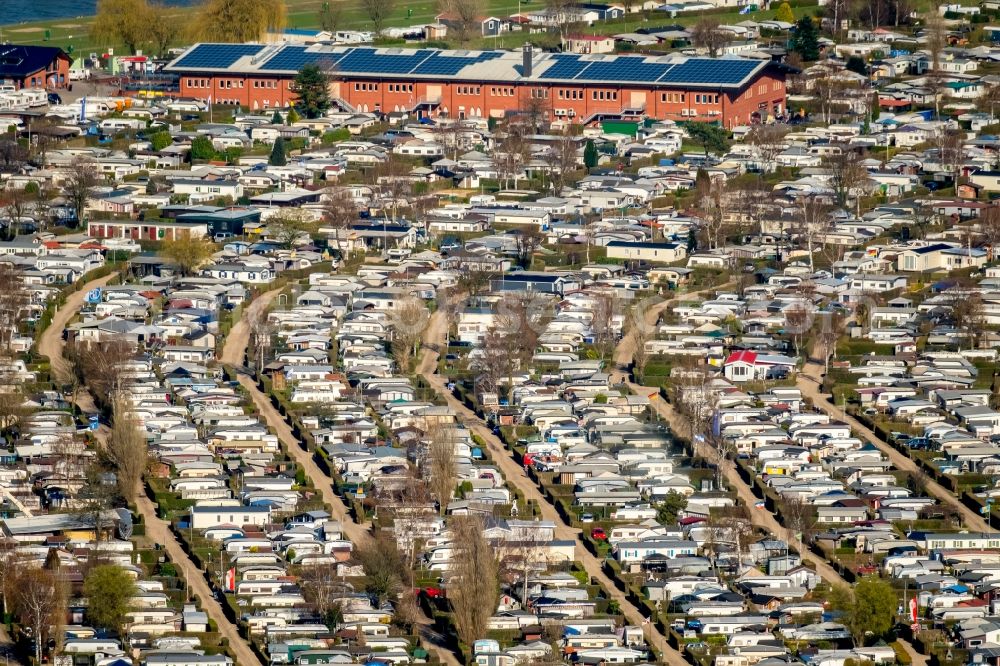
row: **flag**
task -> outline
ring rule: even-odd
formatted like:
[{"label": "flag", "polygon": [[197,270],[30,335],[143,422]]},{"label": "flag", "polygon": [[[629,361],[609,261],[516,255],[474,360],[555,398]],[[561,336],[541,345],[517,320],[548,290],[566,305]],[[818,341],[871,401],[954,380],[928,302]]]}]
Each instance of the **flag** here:
[{"label": "flag", "polygon": [[236,586],[236,571],[235,567],[234,567],[227,570],[225,574],[224,585],[226,590],[231,592],[235,592]]}]

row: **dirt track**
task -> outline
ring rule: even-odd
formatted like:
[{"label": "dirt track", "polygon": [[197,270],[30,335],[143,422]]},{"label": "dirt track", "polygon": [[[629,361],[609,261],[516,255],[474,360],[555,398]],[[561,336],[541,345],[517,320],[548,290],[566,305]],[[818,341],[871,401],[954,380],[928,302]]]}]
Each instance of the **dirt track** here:
[{"label": "dirt track", "polygon": [[[163,545],[173,565],[178,568],[203,609],[216,624],[222,636],[227,639],[239,665],[246,666],[261,663],[236,628],[226,617],[208,585],[201,570],[196,567],[186,554],[164,520],[158,518],[156,507],[141,491],[137,496],[137,508],[145,523],[146,537],[151,543]],[[53,318],[51,325],[44,331],[38,342],[38,354],[48,356],[54,379],[62,383],[70,382],[70,363],[63,357],[64,345],[62,335],[64,328],[78,313],[82,306],[88,291],[98,286],[104,286],[118,275],[114,273],[90,282],[70,296]],[[79,391],[75,402],[84,410],[96,411],[92,397],[87,391]],[[107,433],[105,429],[98,433],[99,443]]]}]

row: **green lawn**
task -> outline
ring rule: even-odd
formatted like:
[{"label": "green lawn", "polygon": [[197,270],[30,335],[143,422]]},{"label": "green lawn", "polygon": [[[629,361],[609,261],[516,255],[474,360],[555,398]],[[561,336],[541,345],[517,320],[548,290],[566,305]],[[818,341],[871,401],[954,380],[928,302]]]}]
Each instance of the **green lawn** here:
[{"label": "green lawn", "polygon": [[[87,55],[92,52],[105,52],[109,46],[121,53],[121,45],[98,43],[90,36],[91,17],[79,17],[40,22],[2,26],[0,33],[3,39],[14,43],[31,44],[50,44],[72,49],[74,55]],[[681,16],[673,19],[665,14],[651,12],[647,16],[633,15],[624,20],[597,24],[586,29],[590,34],[613,34],[671,24],[690,25],[699,19],[697,15]],[[385,27],[397,27],[428,23],[440,12],[438,0],[417,0],[394,4]],[[462,46],[481,49],[514,48],[528,42],[550,45],[555,44],[552,36],[524,33],[509,33],[496,38],[483,38]],[[287,25],[291,28],[318,28],[318,14],[324,0],[286,0],[289,8]],[[346,29],[370,30],[372,26],[359,0],[330,0],[340,8],[340,27]],[[545,6],[543,0],[486,0],[486,13],[506,16],[519,11],[533,11]],[[741,16],[737,11],[713,15],[724,23],[752,19],[773,18],[775,10]],[[169,15],[179,21],[188,21],[192,14],[191,8],[177,8]],[[815,6],[794,9],[796,16],[814,12]],[[177,44],[187,43],[182,36]]]}]

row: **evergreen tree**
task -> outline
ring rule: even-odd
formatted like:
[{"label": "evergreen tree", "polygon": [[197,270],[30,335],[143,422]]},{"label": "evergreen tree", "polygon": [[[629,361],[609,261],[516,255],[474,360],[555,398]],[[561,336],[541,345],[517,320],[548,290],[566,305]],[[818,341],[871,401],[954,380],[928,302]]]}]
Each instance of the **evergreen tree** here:
[{"label": "evergreen tree", "polygon": [[794,23],[795,21],[792,9],[788,2],[783,2],[778,8],[775,15],[775,20],[787,23]]},{"label": "evergreen tree", "polygon": [[307,118],[313,119],[322,116],[330,107],[332,103],[329,91],[329,79],[324,71],[314,64],[304,66],[296,76],[292,88],[297,96],[297,105]]},{"label": "evergreen tree", "polygon": [[283,125],[284,121],[278,109],[276,109],[273,114],[271,120],[271,124],[278,125]]},{"label": "evergreen tree", "polygon": [[868,75],[868,69],[864,60],[858,56],[851,56],[847,61],[845,67],[847,70],[866,76]]},{"label": "evergreen tree", "polygon": [[285,143],[283,138],[279,137],[275,140],[268,162],[271,166],[283,166],[287,164],[285,152]]},{"label": "evergreen tree", "polygon": [[294,107],[289,109],[286,119],[286,123],[289,125],[292,125],[300,120],[300,116],[296,111]]},{"label": "evergreen tree", "polygon": [[597,166],[599,159],[598,152],[593,140],[588,140],[585,145],[584,153],[583,157],[585,166],[589,169],[592,169]]},{"label": "evergreen tree", "polygon": [[791,40],[790,50],[799,54],[803,61],[811,62],[819,59],[820,50],[818,29],[812,18],[808,16],[803,16],[796,24],[795,30]]}]

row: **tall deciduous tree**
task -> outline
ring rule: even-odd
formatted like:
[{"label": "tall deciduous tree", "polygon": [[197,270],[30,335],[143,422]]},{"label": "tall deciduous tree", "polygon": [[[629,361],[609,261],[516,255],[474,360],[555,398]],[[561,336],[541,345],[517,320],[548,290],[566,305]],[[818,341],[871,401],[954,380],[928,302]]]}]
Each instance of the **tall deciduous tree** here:
[{"label": "tall deciduous tree", "polygon": [[343,603],[352,588],[346,586],[342,576],[338,572],[338,563],[322,559],[316,562],[308,562],[303,567],[299,575],[300,587],[307,603],[311,605],[315,611],[329,627],[334,627],[341,620]]},{"label": "tall deciduous tree", "polygon": [[114,631],[121,635],[129,611],[132,607],[134,598],[138,590],[132,577],[122,566],[107,564],[94,567],[88,574],[84,581],[83,591],[88,601],[87,617],[94,626]]},{"label": "tall deciduous tree", "polygon": [[340,3],[332,3],[328,0],[323,3],[318,14],[318,19],[321,30],[329,32],[335,32],[341,24],[343,16],[343,9]]},{"label": "tall deciduous tree", "polygon": [[119,492],[126,501],[131,502],[135,500],[136,492],[146,466],[148,457],[147,441],[144,433],[137,425],[134,414],[128,401],[124,396],[117,396],[113,401],[113,422],[106,446],[106,452],[115,469]]},{"label": "tall deciduous tree", "polygon": [[365,15],[372,23],[372,27],[376,36],[381,35],[393,6],[393,0],[362,0],[362,7]]},{"label": "tall deciduous tree", "polygon": [[0,262],[0,321],[0,359],[13,353],[11,347],[13,340],[17,335],[19,327],[27,315],[31,299],[24,280],[24,276],[20,268],[9,262]]},{"label": "tall deciduous tree", "polygon": [[349,231],[352,225],[357,223],[359,219],[357,203],[348,188],[337,188],[327,192],[323,201],[323,220],[325,225],[334,231],[334,246],[338,252],[344,253],[341,243],[344,238],[344,234]]},{"label": "tall deciduous tree", "polygon": [[318,225],[307,212],[301,209],[288,209],[284,213],[267,221],[267,236],[287,247],[293,247],[300,239],[305,238],[311,242],[312,235],[317,231]]},{"label": "tall deciduous tree", "polygon": [[149,7],[149,17],[150,21],[148,39],[154,53],[162,57],[166,54],[170,46],[177,40],[181,33],[181,26],[175,17],[168,14],[170,8],[162,3],[156,2]]},{"label": "tall deciduous tree", "polygon": [[485,8],[483,0],[439,0],[439,8],[441,12],[450,15],[451,25],[454,29],[455,35],[460,44],[465,44],[475,38],[482,36],[482,21]]},{"label": "tall deciduous tree", "polygon": [[440,424],[433,424],[427,431],[426,435],[427,443],[426,462],[430,488],[438,503],[440,513],[443,517],[447,513],[447,508],[453,496],[456,483],[455,438],[453,428]]},{"label": "tall deciduous tree", "polygon": [[204,238],[186,234],[176,239],[165,242],[161,249],[161,254],[178,266],[183,275],[187,276],[191,275],[203,265],[210,257],[215,249],[211,242]]},{"label": "tall deciduous tree", "polygon": [[284,29],[286,21],[286,8],[284,0],[205,0],[195,15],[195,22],[192,26],[195,38],[221,42],[241,43],[261,40],[269,31],[276,32]]},{"label": "tall deciduous tree", "polygon": [[489,618],[496,612],[499,596],[499,565],[497,553],[485,537],[481,520],[476,515],[455,517],[452,526],[454,535],[453,558],[453,573],[448,586],[448,596],[452,603],[457,634],[463,643],[470,645],[485,634]]},{"label": "tall deciduous tree", "polygon": [[718,20],[712,17],[704,17],[695,24],[691,30],[691,41],[697,47],[706,49],[710,57],[716,57],[722,47],[731,40],[732,33],[722,29]]},{"label": "tall deciduous tree", "polygon": [[133,343],[122,337],[116,337],[99,343],[74,343],[70,353],[78,381],[89,389],[97,402],[109,406],[114,398],[121,395],[128,379],[126,365],[136,356],[136,348]]},{"label": "tall deciduous tree", "polygon": [[146,0],[99,0],[96,7],[97,12],[92,25],[92,37],[100,43],[110,45],[122,42],[132,55],[152,40],[153,16],[150,6]]},{"label": "tall deciduous tree", "polygon": [[368,592],[374,595],[379,603],[395,597],[400,587],[405,567],[403,559],[397,547],[395,539],[386,533],[379,533],[377,536],[357,548],[357,556],[362,565],[367,581],[366,588]]},{"label": "tall deciduous tree", "polygon": [[61,624],[66,612],[66,588],[59,572],[35,566],[26,566],[17,571],[14,591],[14,607],[23,624],[32,629],[35,646],[35,661],[40,664],[47,644],[52,634],[50,628]]},{"label": "tall deciduous tree", "polygon": [[390,314],[390,323],[392,327],[392,352],[401,370],[407,373],[411,361],[415,356],[429,319],[429,313],[423,301],[415,297],[401,299],[392,310]]},{"label": "tall deciduous tree", "polygon": [[887,634],[893,626],[895,614],[899,600],[895,590],[887,581],[874,576],[861,578],[852,588],[841,588],[834,597],[835,606],[846,614],[846,623],[857,645],[863,645],[866,636],[870,634],[877,638],[881,638]]},{"label": "tall deciduous tree", "polygon": [[329,88],[330,82],[327,73],[315,64],[306,64],[296,76],[293,83],[293,91],[297,96],[296,104],[306,117],[312,119],[322,116],[330,107],[332,102]]},{"label": "tall deciduous tree", "polygon": [[93,194],[95,189],[101,180],[96,162],[83,158],[75,158],[71,164],[71,171],[63,186],[64,194],[70,202],[74,212],[74,219],[77,224],[83,221],[83,215],[88,200]]}]

